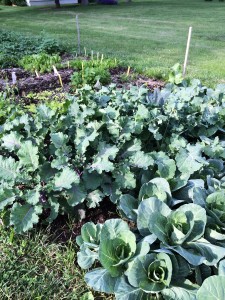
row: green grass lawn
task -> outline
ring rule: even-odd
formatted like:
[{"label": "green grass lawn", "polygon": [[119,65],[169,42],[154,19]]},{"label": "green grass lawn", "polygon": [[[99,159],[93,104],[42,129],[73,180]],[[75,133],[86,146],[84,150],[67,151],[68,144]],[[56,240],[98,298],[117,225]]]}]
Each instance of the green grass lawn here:
[{"label": "green grass lawn", "polygon": [[77,51],[77,41],[75,17],[78,13],[80,22],[82,48],[86,47],[88,51],[93,51],[115,56],[140,69],[147,69],[150,75],[166,73],[171,66],[178,62],[183,63],[189,25],[193,27],[193,34],[188,71],[188,76],[201,78],[205,84],[211,84],[225,82],[225,47],[224,18],[225,2],[214,1],[210,2],[202,0],[149,0],[147,1],[135,1],[131,4],[121,3],[116,6],[91,5],[86,7],[76,6],[68,6],[58,10],[54,8],[2,7],[0,11],[1,28],[34,35],[39,35],[45,33],[68,44],[71,49]]},{"label": "green grass lawn", "polygon": [[4,230],[0,226],[0,299],[16,299],[20,300],[25,299],[36,299],[40,300],[45,299],[79,299],[82,294],[87,291],[83,278],[83,272],[77,269],[74,264],[76,252],[75,251],[75,246],[72,240],[66,244],[58,243],[54,241],[55,236],[51,235],[48,231],[43,230],[29,233],[24,236],[13,236],[12,231],[8,230]]},{"label": "green grass lawn", "polygon": [[[3,300],[59,300],[81,300],[83,295],[89,291],[84,281],[84,271],[79,268],[75,265],[76,259],[76,244],[74,239],[70,238],[65,242],[60,241],[63,232],[59,233],[55,227],[54,234],[50,231],[50,227],[44,229],[34,230],[22,236],[18,235],[14,235],[12,229],[6,230],[0,225],[0,299]],[[112,296],[107,296],[95,293],[95,300],[111,300]],[[72,229],[66,228],[66,231],[71,235]]]}]

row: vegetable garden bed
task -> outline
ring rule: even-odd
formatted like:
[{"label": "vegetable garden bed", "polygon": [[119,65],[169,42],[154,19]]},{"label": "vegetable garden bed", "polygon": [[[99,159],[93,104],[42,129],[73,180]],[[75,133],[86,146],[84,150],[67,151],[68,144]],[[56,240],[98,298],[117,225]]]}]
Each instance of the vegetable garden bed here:
[{"label": "vegetable garden bed", "polygon": [[[77,59],[69,61],[67,69],[59,56],[42,53],[26,56],[19,62],[25,69],[5,69],[0,72],[2,91],[0,95],[0,208],[2,212],[1,222],[6,226],[12,226],[17,234],[22,234],[40,224],[53,223],[52,229],[57,228],[63,241],[67,239],[67,234],[62,225],[64,218],[69,215],[73,218],[72,238],[76,239],[79,248],[77,259],[79,266],[87,271],[85,278],[87,284],[95,291],[112,295],[121,300],[144,299],[205,300],[210,289],[218,299],[224,299],[225,231],[225,127],[225,85],[220,85],[214,90],[202,86],[199,80],[185,81],[179,72],[178,66],[174,67],[169,77],[170,83],[165,85],[160,81],[151,80],[121,65],[117,61],[97,58]],[[49,73],[54,63],[55,75]]]},{"label": "vegetable garden bed", "polygon": [[[32,92],[36,93],[48,90],[53,90],[61,87],[61,85],[58,76],[54,74],[53,69],[51,73],[43,74],[38,76],[22,69],[23,68],[9,68],[0,70],[0,91],[4,91],[6,88],[16,88],[18,95],[25,95],[28,93]],[[129,88],[130,85],[134,85],[139,86],[146,85],[149,89],[153,89],[157,87],[162,87],[164,84],[162,80],[158,80],[149,78],[141,74],[135,73],[133,71],[126,77],[127,68],[122,67],[122,68],[117,67],[110,70],[111,77],[110,81],[116,84],[119,88],[125,87]],[[60,75],[61,75],[63,86],[65,92],[69,92],[70,88],[71,76],[75,70],[70,68],[71,69],[58,69]],[[17,80],[16,84],[13,84],[12,79],[12,73],[14,73]]]}]

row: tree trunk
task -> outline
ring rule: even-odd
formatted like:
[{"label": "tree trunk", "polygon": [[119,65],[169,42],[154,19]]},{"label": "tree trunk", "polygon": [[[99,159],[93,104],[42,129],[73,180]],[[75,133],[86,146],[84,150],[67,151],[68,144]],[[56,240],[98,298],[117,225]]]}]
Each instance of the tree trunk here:
[{"label": "tree trunk", "polygon": [[88,5],[89,4],[89,0],[81,0],[81,4],[84,5]]},{"label": "tree trunk", "polygon": [[56,8],[60,8],[61,7],[60,4],[60,0],[55,0],[55,4]]}]

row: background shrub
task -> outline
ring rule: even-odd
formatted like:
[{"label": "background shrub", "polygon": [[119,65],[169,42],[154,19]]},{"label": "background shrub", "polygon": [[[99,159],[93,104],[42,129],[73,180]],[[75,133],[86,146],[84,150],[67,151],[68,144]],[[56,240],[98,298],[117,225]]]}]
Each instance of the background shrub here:
[{"label": "background shrub", "polygon": [[5,30],[0,30],[0,67],[14,67],[18,66],[18,62],[23,56],[27,55],[36,54],[42,52],[49,54],[54,54],[58,53],[59,54],[65,52],[65,47],[57,41],[53,39],[44,37],[39,37],[35,38],[15,33]]}]

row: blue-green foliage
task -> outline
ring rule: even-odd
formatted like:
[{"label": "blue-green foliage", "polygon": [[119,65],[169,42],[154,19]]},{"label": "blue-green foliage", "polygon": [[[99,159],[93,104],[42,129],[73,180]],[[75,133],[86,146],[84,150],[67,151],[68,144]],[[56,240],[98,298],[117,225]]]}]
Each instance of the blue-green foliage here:
[{"label": "blue-green foliage", "polygon": [[33,114],[9,109],[5,117],[1,117],[0,138],[0,209],[5,213],[3,220],[6,224],[14,226],[16,232],[21,233],[30,229],[41,220],[51,222],[61,213],[77,214],[86,207],[95,208],[106,197],[116,204],[124,218],[132,221],[132,229],[121,219],[107,220],[104,225],[85,224],[77,241],[80,248],[78,255],[78,264],[85,269],[91,269],[97,261],[99,268],[94,268],[85,275],[86,283],[96,290],[107,293],[114,293],[117,299],[127,300],[138,299],[151,299],[156,295],[165,299],[199,299],[206,299],[204,279],[222,300],[225,288],[217,289],[216,286],[224,282],[225,230],[225,169],[224,165],[225,131],[225,86],[219,86],[214,90],[202,87],[199,81],[193,80],[189,86],[184,82],[178,86],[170,84],[160,91],[156,89],[152,94],[145,88],[134,87],[129,90],[117,90],[113,84],[97,91],[88,86],[83,87],[65,101],[59,109],[52,110],[45,105],[39,105]]},{"label": "blue-green foliage", "polygon": [[[130,300],[135,299],[152,299],[156,296],[161,299],[188,300],[196,300],[211,299],[212,295],[207,290],[212,291],[217,299],[223,299],[225,294],[224,283],[225,232],[225,179],[224,156],[224,121],[225,111],[224,86],[219,86],[215,91],[200,86],[199,81],[193,81],[191,86],[179,86],[170,85],[161,91],[156,91],[151,95],[141,94],[142,100],[138,103],[137,98],[135,106],[132,102],[132,91],[127,92],[130,101],[126,103],[126,113],[132,123],[132,114],[127,113],[136,106],[135,122],[129,127],[133,130],[123,136],[125,126],[119,126],[124,103],[120,106],[119,113],[113,109],[114,103],[107,107],[114,117],[109,132],[120,142],[129,141],[126,150],[119,157],[123,162],[115,177],[114,185],[118,186],[110,199],[115,201],[124,217],[133,222],[132,228],[129,234],[125,232],[124,237],[134,233],[136,238],[136,251],[131,252],[135,247],[131,238],[125,242],[121,239],[122,233],[118,230],[118,224],[126,224],[121,220],[109,220],[101,227],[95,240],[99,240],[93,248],[86,242],[80,243],[78,258],[85,258],[88,264],[82,265],[83,260],[78,260],[79,265],[87,269],[92,268],[85,276],[86,283],[97,291],[115,294],[116,299]],[[115,257],[118,252],[123,254],[121,262]],[[93,268],[95,261],[100,262],[100,267]],[[87,223],[86,226],[94,227],[94,224]],[[107,236],[101,233],[107,231]],[[207,282],[201,285],[207,277]],[[125,170],[121,176],[121,169]],[[76,239],[81,240],[82,235]]]},{"label": "blue-green foliage", "polygon": [[[56,218],[58,214],[67,212],[75,214],[82,203],[89,208],[95,208],[106,197],[117,204],[122,213],[136,222],[138,207],[144,199],[155,197],[165,203],[170,209],[185,203],[193,202],[197,205],[206,206],[207,212],[213,205],[209,220],[216,218],[216,225],[212,222],[207,224],[207,233],[210,239],[215,239],[215,234],[222,234],[223,215],[216,206],[221,209],[221,205],[210,198],[205,202],[208,193],[224,187],[224,141],[223,143],[225,114],[224,101],[224,86],[219,86],[215,91],[204,87],[197,81],[193,81],[190,86],[177,86],[170,84],[162,90],[151,93],[145,88],[134,87],[129,90],[117,90],[113,84],[96,91],[87,85],[68,98],[59,110],[52,110],[44,105],[38,106],[33,116],[29,113],[6,119],[1,127],[0,162],[0,177],[1,185],[0,207],[10,214],[10,222],[19,233],[33,227],[43,213],[49,222]],[[148,224],[141,231],[149,231]]]},{"label": "blue-green foliage", "polygon": [[[136,211],[137,219],[136,226],[132,226],[133,230],[129,229],[127,223],[119,219],[108,220],[100,227],[91,223],[86,223],[82,229],[82,234],[77,237],[77,242],[80,247],[78,254],[78,264],[85,269],[94,268],[85,275],[85,279],[88,285],[95,290],[106,293],[114,293],[117,299],[150,299],[157,294],[157,298],[178,300],[183,299],[198,300],[209,299],[206,290],[212,290],[210,297],[219,295],[217,299],[223,299],[225,292],[224,284],[225,276],[224,265],[225,249],[224,245],[217,245],[216,238],[220,243],[220,235],[216,235],[213,241],[207,238],[208,221],[207,211],[198,204],[188,203],[172,209],[163,201],[154,197],[150,197],[141,201]],[[102,267],[93,268],[93,264],[98,261]],[[201,284],[208,277],[207,283],[200,288]],[[89,243],[92,238],[95,243]],[[95,232],[94,239],[91,232]],[[214,274],[220,275],[209,277]]]}]

